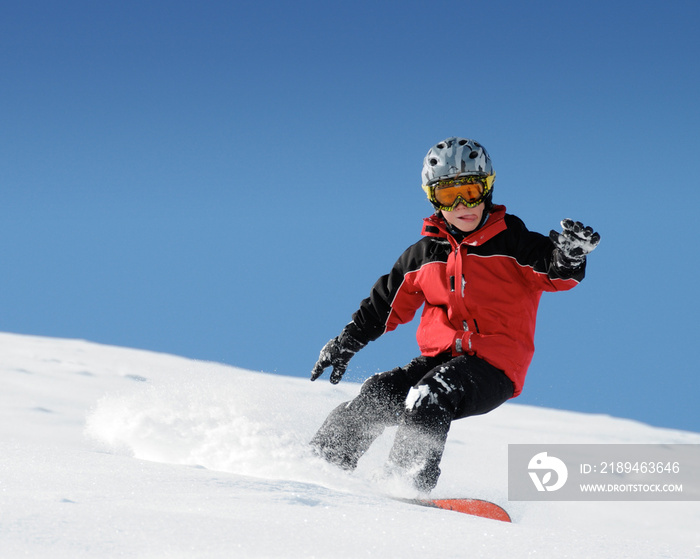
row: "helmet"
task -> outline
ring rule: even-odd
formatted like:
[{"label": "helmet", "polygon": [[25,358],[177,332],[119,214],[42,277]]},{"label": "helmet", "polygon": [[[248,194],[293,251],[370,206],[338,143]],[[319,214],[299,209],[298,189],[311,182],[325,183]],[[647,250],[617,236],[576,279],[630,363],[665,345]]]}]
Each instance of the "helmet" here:
[{"label": "helmet", "polygon": [[490,207],[493,189],[492,185],[495,179],[495,174],[490,157],[484,147],[474,140],[457,137],[450,137],[432,147],[427,154],[423,162],[422,179],[423,188],[428,192],[427,186],[438,181],[462,176],[477,175],[485,178],[490,187],[486,203]]}]

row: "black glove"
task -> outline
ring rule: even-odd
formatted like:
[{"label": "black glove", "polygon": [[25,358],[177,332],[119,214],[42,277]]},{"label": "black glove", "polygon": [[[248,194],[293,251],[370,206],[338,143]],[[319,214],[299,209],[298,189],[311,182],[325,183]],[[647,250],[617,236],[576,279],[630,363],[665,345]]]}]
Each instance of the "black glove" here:
[{"label": "black glove", "polygon": [[339,336],[329,341],[323,348],[320,353],[319,358],[312,371],[311,378],[312,382],[322,375],[325,369],[330,366],[334,367],[330,376],[330,382],[335,385],[340,381],[346,370],[350,359],[361,349],[366,345],[357,340],[344,330]]},{"label": "black glove", "polygon": [[592,227],[586,227],[580,222],[575,222],[570,219],[564,219],[561,223],[563,229],[562,233],[552,230],[549,236],[556,248],[554,256],[556,266],[561,269],[575,269],[582,265],[587,255],[595,249],[600,240],[600,235],[593,231]]}]

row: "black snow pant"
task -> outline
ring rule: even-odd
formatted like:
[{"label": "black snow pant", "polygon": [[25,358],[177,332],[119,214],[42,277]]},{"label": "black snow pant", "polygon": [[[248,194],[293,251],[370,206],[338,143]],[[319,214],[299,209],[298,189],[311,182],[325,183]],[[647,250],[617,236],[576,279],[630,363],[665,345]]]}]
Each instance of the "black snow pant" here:
[{"label": "black snow pant", "polygon": [[352,471],[360,458],[386,427],[399,425],[387,464],[387,473],[409,478],[419,491],[427,493],[436,486],[440,472],[439,467],[451,422],[456,419],[487,413],[511,398],[514,390],[512,382],[503,372],[478,357],[465,355],[454,357],[448,353],[432,357],[420,356],[405,366],[371,376],[363,385],[357,397],[333,409],[310,443],[327,461]]}]

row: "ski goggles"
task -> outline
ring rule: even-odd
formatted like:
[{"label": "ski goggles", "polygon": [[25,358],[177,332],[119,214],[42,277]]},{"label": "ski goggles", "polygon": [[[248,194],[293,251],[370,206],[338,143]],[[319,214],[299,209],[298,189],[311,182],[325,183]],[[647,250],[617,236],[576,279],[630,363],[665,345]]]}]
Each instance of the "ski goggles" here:
[{"label": "ski goggles", "polygon": [[495,175],[483,176],[468,175],[451,179],[438,181],[428,185],[422,185],[429,199],[437,209],[448,211],[453,211],[460,202],[470,208],[475,207],[482,203],[491,192]]}]

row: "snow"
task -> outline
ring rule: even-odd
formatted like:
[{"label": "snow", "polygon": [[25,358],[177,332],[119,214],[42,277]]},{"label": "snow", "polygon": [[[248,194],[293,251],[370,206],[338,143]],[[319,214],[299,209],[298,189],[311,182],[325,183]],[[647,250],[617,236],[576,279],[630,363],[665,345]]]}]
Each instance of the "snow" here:
[{"label": "snow", "polygon": [[700,557],[700,502],[507,502],[507,444],[512,443],[700,443],[700,434],[656,428],[629,420],[533,407],[509,403],[487,415],[456,422],[450,435],[435,496],[469,496],[493,500],[506,508],[515,521],[510,524],[402,503],[382,496],[388,489],[376,478],[390,447],[392,431],[385,434],[364,457],[355,473],[347,474],[310,456],[306,444],[331,408],[355,395],[360,386],[279,376],[149,352],[79,341],[0,334],[0,379],[0,554],[3,558],[160,557],[487,557],[491,558],[550,557],[681,558]]}]

